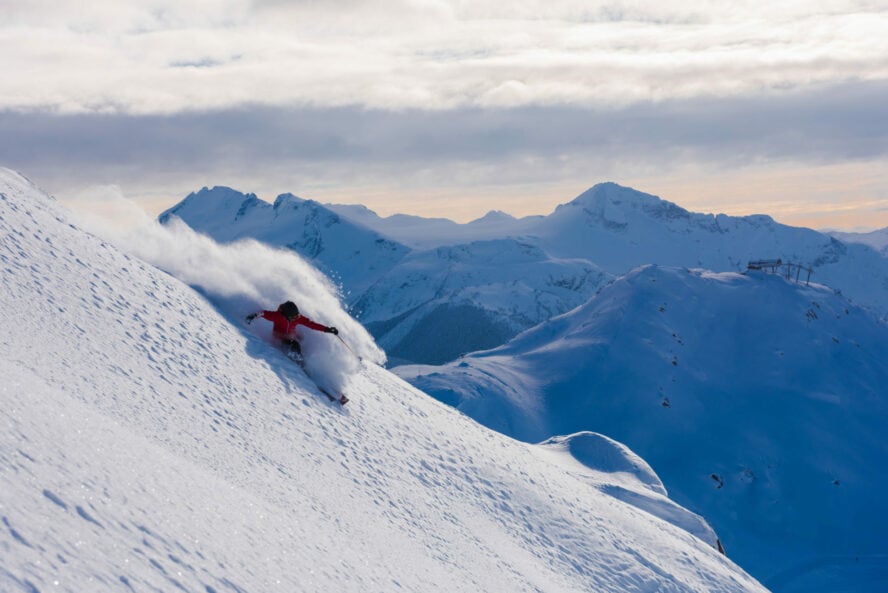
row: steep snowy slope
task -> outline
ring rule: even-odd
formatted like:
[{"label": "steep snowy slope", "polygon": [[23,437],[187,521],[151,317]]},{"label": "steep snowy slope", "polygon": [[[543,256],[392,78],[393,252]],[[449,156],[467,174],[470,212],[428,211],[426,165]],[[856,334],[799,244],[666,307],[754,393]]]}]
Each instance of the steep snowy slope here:
[{"label": "steep snowy slope", "polygon": [[[647,465],[622,446],[599,435],[582,433],[534,447],[492,433],[371,364],[364,364],[347,384],[354,400],[344,409],[327,402],[304,374],[269,343],[226,318],[248,304],[240,278],[231,273],[228,292],[217,293],[205,274],[199,292],[69,223],[67,214],[20,176],[0,168],[0,376],[0,588],[4,591],[395,591],[764,591],[760,585],[713,549],[715,536],[705,523],[665,498],[663,487]],[[363,336],[351,329],[346,334],[361,351],[373,352]],[[218,261],[195,258],[203,272]]]},{"label": "steep snowy slope", "polygon": [[272,205],[259,199],[253,194],[244,194],[225,187],[215,187],[190,194],[182,201],[160,215],[159,220],[166,224],[174,217],[181,219],[194,229],[221,242],[228,242],[247,237],[256,239],[272,245],[289,248],[311,261],[328,275],[341,284],[346,292],[360,294],[380,275],[391,268],[411,250],[367,228],[343,219],[317,202],[301,199],[289,194],[281,194]]},{"label": "steep snowy slope", "polygon": [[553,435],[592,429],[622,441],[650,462],[676,500],[710,519],[730,552],[746,568],[776,591],[881,591],[888,580],[886,477],[881,468],[888,466],[888,443],[883,435],[888,419],[888,326],[825,287],[799,285],[760,271],[747,275],[647,266],[634,271],[603,290],[585,306],[526,332],[499,349],[480,352],[443,367],[398,367],[398,373],[415,385],[491,427],[525,441],[536,442]]},{"label": "steep snowy slope", "polygon": [[500,345],[521,331],[582,304],[610,278],[585,259],[552,259],[534,244],[509,239],[503,239],[415,252],[378,280],[353,306],[355,313],[375,336],[395,364],[401,360],[437,364],[447,362],[463,354]]}]

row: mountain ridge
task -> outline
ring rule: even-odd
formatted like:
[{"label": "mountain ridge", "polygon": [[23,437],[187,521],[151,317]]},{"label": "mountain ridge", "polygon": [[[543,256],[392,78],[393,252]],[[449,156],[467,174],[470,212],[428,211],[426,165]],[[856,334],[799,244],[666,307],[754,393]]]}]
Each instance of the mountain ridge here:
[{"label": "mountain ridge", "polygon": [[[274,215],[234,217],[235,205],[224,206],[215,214],[212,200],[189,211],[180,205],[173,208],[189,225],[222,241],[248,237],[293,250],[308,258],[343,286],[344,298],[386,349],[394,353],[392,363],[440,363],[475,350],[489,348],[542,321],[579,305],[609,280],[643,264],[696,267],[719,271],[743,272],[751,260],[778,259],[811,269],[815,281],[832,286],[888,319],[888,259],[865,245],[849,244],[813,230],[781,225],[765,214],[741,217],[694,213],[658,197],[607,181],[592,187],[548,215],[517,219],[493,214],[463,225],[446,220],[397,215],[383,219],[365,207],[328,207],[284,193],[275,202]],[[477,246],[492,241],[529,246],[546,256],[526,259],[526,271],[514,273],[515,290],[509,289],[492,256],[483,256]],[[552,282],[546,271],[567,263],[585,270],[561,285],[585,286],[577,279],[594,269],[600,280],[575,292],[552,299]],[[442,331],[442,320],[449,318],[467,322],[450,336],[446,348],[422,337],[431,331]],[[459,275],[449,274],[454,260],[441,254],[476,253],[475,262],[463,262]],[[243,193],[242,203],[253,205],[252,198]],[[525,297],[530,294],[538,300],[528,305]],[[447,304],[460,307],[459,312],[446,310]],[[512,303],[502,296],[512,294]],[[447,285],[446,292],[434,289]],[[193,195],[184,202],[195,202]]]}]

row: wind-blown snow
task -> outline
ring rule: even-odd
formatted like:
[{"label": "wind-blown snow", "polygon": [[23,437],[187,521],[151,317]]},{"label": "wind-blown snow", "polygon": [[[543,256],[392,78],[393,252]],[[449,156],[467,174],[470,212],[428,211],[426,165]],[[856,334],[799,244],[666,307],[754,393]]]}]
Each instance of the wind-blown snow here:
[{"label": "wind-blown snow", "polygon": [[[233,321],[244,320],[247,314],[263,309],[274,309],[285,300],[295,300],[303,314],[325,325],[338,327],[348,342],[301,327],[298,334],[305,347],[306,366],[313,378],[329,390],[338,392],[345,389],[349,378],[358,368],[358,356],[378,364],[384,363],[385,355],[375,344],[365,329],[343,310],[337,289],[328,278],[292,251],[273,248],[252,240],[242,240],[234,243],[220,244],[201,234],[174,218],[164,226],[152,221],[123,233],[116,233],[113,226],[99,225],[92,227],[127,251],[167,272],[200,291]],[[251,331],[272,343],[271,324],[261,319],[253,322]]]},{"label": "wind-blown snow", "polygon": [[212,592],[231,591],[764,591],[760,585],[714,549],[714,534],[701,520],[667,499],[646,467],[623,446],[584,433],[541,447],[522,444],[487,430],[422,394],[373,364],[364,363],[347,385],[353,401],[343,408],[326,400],[302,371],[223,308],[247,294],[242,285],[216,295],[213,282],[190,279],[202,292],[69,223],[68,214],[19,175],[0,169],[0,325],[0,423],[0,589],[7,591],[179,590]]}]

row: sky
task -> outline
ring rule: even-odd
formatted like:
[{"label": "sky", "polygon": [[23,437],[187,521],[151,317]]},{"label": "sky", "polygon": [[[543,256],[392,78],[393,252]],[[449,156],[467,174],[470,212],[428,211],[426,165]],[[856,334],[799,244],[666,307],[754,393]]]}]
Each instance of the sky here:
[{"label": "sky", "polygon": [[546,214],[598,182],[612,181],[663,197],[693,211],[735,214],[767,213],[788,224],[855,231],[888,226],[888,0],[783,1],[514,0],[94,0],[87,4],[54,0],[2,0],[0,18],[0,165],[19,170],[64,201],[87,203],[96,196],[119,194],[136,200],[153,215],[204,186],[226,185],[268,200],[286,192],[328,203],[363,203],[383,216],[399,212],[468,221],[496,208],[514,215]]}]

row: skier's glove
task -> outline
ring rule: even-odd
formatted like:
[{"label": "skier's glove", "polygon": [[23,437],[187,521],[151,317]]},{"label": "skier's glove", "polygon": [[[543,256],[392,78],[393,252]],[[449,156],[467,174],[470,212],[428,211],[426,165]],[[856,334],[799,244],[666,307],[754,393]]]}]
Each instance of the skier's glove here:
[{"label": "skier's glove", "polygon": [[331,333],[335,335],[338,335],[339,333],[338,329],[335,327],[328,327],[326,331],[327,333]]},{"label": "skier's glove", "polygon": [[247,324],[249,324],[256,318],[258,314],[257,313],[253,313],[246,316],[246,320]]}]

